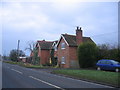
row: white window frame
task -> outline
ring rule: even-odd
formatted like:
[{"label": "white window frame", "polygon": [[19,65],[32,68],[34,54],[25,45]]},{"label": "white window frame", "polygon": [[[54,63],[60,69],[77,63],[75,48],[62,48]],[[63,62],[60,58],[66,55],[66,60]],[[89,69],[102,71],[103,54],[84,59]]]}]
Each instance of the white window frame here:
[{"label": "white window frame", "polygon": [[55,51],[57,51],[57,45],[55,45],[54,48]]},{"label": "white window frame", "polygon": [[[61,43],[61,49],[65,49],[65,43],[63,43],[65,42]],[[64,44],[64,48],[63,46]]]},{"label": "white window frame", "polygon": [[62,58],[61,56],[61,64],[66,64],[64,55]]}]

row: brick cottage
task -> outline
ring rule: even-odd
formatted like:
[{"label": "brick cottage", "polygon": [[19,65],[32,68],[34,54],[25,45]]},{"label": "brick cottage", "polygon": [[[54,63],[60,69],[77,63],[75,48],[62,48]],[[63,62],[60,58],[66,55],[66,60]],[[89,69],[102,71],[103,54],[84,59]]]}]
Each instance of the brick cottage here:
[{"label": "brick cottage", "polygon": [[51,48],[54,42],[52,41],[47,41],[43,40],[41,41],[37,41],[36,46],[38,49],[38,57],[40,57],[40,64],[44,64],[49,63],[50,58],[50,54]]},{"label": "brick cottage", "polygon": [[93,42],[93,40],[89,37],[83,37],[81,27],[79,28],[78,26],[76,30],[76,35],[62,34],[61,35],[61,36],[57,44],[57,51],[58,63],[60,67],[65,68],[79,68],[79,64],[77,56],[77,49],[78,45],[82,43],[83,42]]}]

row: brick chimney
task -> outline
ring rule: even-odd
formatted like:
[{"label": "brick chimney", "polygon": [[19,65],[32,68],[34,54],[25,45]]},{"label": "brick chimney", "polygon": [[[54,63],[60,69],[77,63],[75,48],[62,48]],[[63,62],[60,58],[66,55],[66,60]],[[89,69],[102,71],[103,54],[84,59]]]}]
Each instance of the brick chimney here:
[{"label": "brick chimney", "polygon": [[45,42],[45,39],[43,39],[43,42]]},{"label": "brick chimney", "polygon": [[77,27],[76,32],[76,41],[78,46],[82,41],[82,32],[81,27],[79,27],[81,28]]}]

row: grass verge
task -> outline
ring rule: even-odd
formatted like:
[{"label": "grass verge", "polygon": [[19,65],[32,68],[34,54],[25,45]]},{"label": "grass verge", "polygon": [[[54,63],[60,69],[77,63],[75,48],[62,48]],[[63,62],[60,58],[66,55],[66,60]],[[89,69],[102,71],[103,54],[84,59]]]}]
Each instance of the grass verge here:
[{"label": "grass verge", "polygon": [[7,61],[3,61],[3,62],[11,64],[15,64],[28,68],[46,68],[48,67],[44,67],[40,65],[34,65],[27,63],[19,62]]},{"label": "grass verge", "polygon": [[17,62],[9,61],[3,61],[3,62],[11,64],[23,64],[21,62]]},{"label": "grass verge", "polygon": [[58,68],[58,66],[48,66],[36,65],[31,64],[27,63],[19,62],[7,61],[3,61],[3,62],[11,64],[15,64],[28,68],[32,68],[41,69],[54,68]]},{"label": "grass verge", "polygon": [[53,71],[53,73],[67,75],[67,76],[71,76],[77,78],[85,80],[97,82],[107,84],[115,86],[118,86],[118,80],[120,80],[119,78],[118,78],[120,73],[112,72],[101,71],[93,70],[57,70]]}]

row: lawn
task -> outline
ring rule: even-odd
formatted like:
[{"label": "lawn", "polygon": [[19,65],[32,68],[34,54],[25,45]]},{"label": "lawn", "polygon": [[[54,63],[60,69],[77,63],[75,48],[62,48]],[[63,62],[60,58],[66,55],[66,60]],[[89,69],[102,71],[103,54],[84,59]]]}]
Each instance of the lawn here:
[{"label": "lawn", "polygon": [[[101,83],[108,84],[116,86],[118,86],[118,77],[120,73],[112,72],[104,71],[90,70],[70,70],[64,69],[66,70],[57,70],[53,71],[53,73],[60,74],[64,74],[65,75],[74,77],[85,80],[88,80]],[[119,80],[120,82],[120,79]]]}]

